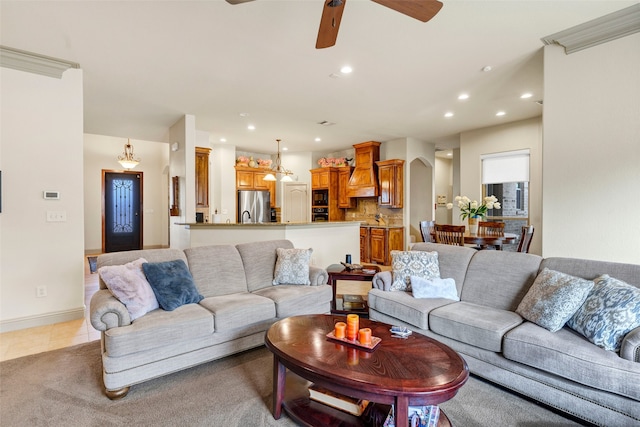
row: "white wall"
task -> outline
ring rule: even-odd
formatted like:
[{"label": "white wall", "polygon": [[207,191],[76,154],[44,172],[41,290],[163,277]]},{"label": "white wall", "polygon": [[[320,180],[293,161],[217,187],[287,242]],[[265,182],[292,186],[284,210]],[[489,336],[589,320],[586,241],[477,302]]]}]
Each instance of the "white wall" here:
[{"label": "white wall", "polygon": [[[1,104],[0,165],[2,172],[2,212],[0,218],[0,332],[82,318],[84,314],[84,268],[87,261],[84,257],[83,170],[83,114],[82,69],[68,69],[59,79],[3,68],[0,71]],[[47,211],[65,212],[65,222],[46,222]],[[55,190],[60,192],[60,200],[43,200],[43,190]],[[36,298],[36,286],[46,285],[47,297]]]},{"label": "white wall", "polygon": [[[465,195],[473,200],[481,200],[482,196],[481,174],[481,155],[524,149],[530,149],[530,211],[529,223],[535,227],[534,237],[530,249],[530,253],[542,254],[542,235],[541,231],[542,217],[542,193],[543,189],[542,176],[542,122],[540,117],[481,129],[462,133],[460,141],[460,195]],[[459,215],[459,211],[454,203],[453,218],[453,224],[462,224]]]},{"label": "white wall", "polygon": [[[133,170],[143,173],[143,248],[168,246],[168,198],[169,178],[168,174],[169,154],[169,145],[165,143],[131,139],[135,154],[142,160]],[[84,243],[85,253],[99,253],[102,248],[102,170],[115,171],[121,171],[122,167],[117,161],[117,156],[121,154],[128,139],[101,135],[84,134]]]},{"label": "white wall", "polygon": [[565,256],[633,263],[640,264],[640,226],[638,220],[640,205],[640,33],[567,55],[559,46],[545,46],[544,57],[544,183],[543,252],[545,256]]},{"label": "white wall", "polygon": [[[435,198],[437,203],[437,195],[443,195],[447,197],[447,202],[453,202],[453,160],[444,158],[436,157],[435,162],[434,174],[435,176]],[[438,224],[452,224],[452,210],[450,210],[445,207],[440,206],[436,208],[435,219]]]}]

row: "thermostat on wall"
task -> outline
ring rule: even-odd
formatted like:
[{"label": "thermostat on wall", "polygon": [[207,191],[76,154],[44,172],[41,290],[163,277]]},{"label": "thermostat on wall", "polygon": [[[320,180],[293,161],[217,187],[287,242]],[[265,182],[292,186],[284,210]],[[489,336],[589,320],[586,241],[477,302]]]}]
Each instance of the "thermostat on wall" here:
[{"label": "thermostat on wall", "polygon": [[60,199],[60,192],[58,191],[45,191],[47,190],[43,191],[43,198],[46,199],[52,200],[56,199]]}]

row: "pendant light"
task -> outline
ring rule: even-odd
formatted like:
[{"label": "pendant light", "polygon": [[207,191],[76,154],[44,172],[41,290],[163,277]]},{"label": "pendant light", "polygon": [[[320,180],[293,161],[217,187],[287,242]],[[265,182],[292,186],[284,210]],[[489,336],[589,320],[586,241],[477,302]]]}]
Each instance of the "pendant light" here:
[{"label": "pendant light", "polygon": [[124,147],[123,155],[118,156],[118,161],[124,169],[131,169],[138,165],[141,159],[135,157],[133,147],[130,142],[129,138],[127,143]]},{"label": "pendant light", "polygon": [[277,153],[275,164],[272,168],[270,173],[265,176],[264,179],[266,181],[275,181],[277,180],[276,176],[281,175],[280,182],[292,182],[293,180],[291,176],[293,172],[281,166],[280,147],[281,139],[276,139],[278,148]]}]

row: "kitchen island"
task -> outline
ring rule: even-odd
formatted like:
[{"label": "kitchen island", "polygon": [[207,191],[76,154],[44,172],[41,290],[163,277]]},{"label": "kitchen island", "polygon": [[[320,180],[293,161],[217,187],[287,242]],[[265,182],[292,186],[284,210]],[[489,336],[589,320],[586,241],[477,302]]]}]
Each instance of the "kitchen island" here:
[{"label": "kitchen island", "polygon": [[290,240],[296,248],[313,248],[311,265],[325,268],[330,265],[344,261],[346,254],[352,254],[352,263],[360,263],[360,222],[350,221],[339,221],[335,222],[276,223],[243,224],[239,223],[175,223],[172,227],[181,227],[179,239],[172,238],[171,247],[179,249],[208,245],[235,244],[259,241],[282,239]]}]

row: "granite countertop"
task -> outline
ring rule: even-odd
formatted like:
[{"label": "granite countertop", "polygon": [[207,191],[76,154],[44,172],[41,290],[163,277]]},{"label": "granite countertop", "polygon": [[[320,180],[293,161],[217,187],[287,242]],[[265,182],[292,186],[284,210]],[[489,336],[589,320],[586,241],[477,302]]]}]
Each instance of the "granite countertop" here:
[{"label": "granite countertop", "polygon": [[389,228],[387,229],[403,228],[403,226],[401,225],[381,225],[375,224],[361,223],[361,225],[359,226],[366,228]]},{"label": "granite countertop", "polygon": [[330,221],[328,222],[311,222],[289,223],[270,222],[264,223],[226,223],[228,222],[216,223],[175,223],[177,225],[182,225],[191,228],[202,228],[225,227],[266,227],[289,226],[320,226],[343,225],[347,224],[350,225],[361,225],[355,221]]}]

